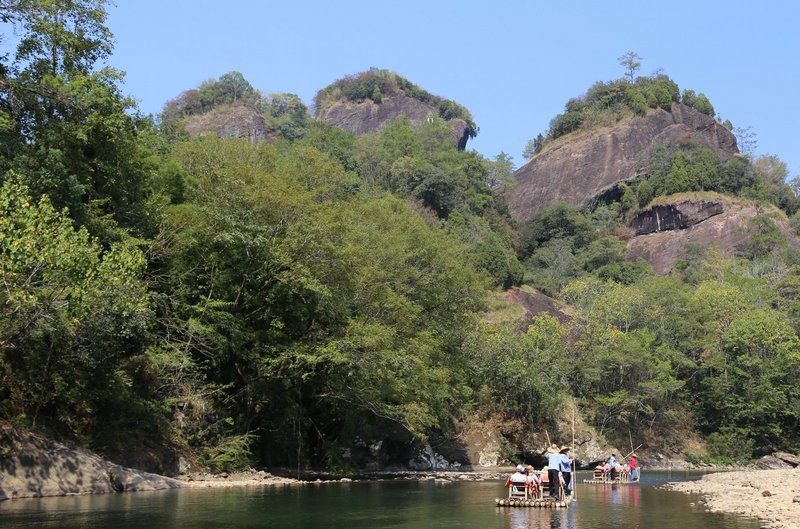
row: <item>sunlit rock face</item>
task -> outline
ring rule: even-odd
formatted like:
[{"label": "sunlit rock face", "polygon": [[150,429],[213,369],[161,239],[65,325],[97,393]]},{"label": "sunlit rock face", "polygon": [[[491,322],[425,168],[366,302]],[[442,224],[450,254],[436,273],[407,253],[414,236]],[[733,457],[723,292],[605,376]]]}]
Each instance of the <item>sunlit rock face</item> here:
[{"label": "sunlit rock face", "polygon": [[515,172],[517,185],[507,198],[512,214],[518,222],[523,222],[557,200],[577,205],[591,200],[595,195],[613,188],[618,182],[636,179],[637,159],[650,145],[690,140],[701,146],[731,155],[738,152],[735,138],[732,133],[709,116],[681,104],[673,103],[671,113],[658,108],[644,116],[624,120],[614,125],[590,131],[580,131],[562,137]]},{"label": "sunlit rock face", "polygon": [[[357,134],[363,134],[377,132],[393,120],[404,115],[407,116],[412,125],[420,123],[432,116],[438,116],[437,110],[430,106],[416,99],[400,94],[385,96],[380,103],[376,103],[369,99],[357,102],[345,101],[338,102],[319,112],[316,119],[323,121],[335,127]],[[457,148],[463,151],[469,138],[468,125],[464,120],[456,118],[448,121],[453,131],[453,141]]]},{"label": "sunlit rock face", "polygon": [[[721,197],[720,200],[688,200],[682,199],[657,205],[638,212],[631,221],[631,229],[635,235],[627,243],[628,259],[635,260],[640,258],[650,263],[657,274],[666,274],[679,260],[687,258],[692,251],[715,249],[728,258],[735,255],[738,248],[747,243],[753,235],[751,224],[752,219],[763,212],[755,204],[730,202]],[[785,217],[774,211],[770,220],[784,236],[788,246],[798,247],[798,240],[791,230]]]}]

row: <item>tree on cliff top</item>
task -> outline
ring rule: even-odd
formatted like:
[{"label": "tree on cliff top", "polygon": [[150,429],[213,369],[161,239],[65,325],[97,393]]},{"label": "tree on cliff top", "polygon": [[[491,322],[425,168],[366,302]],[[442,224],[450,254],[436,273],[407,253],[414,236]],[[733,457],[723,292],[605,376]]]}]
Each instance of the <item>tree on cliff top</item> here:
[{"label": "tree on cliff top", "polygon": [[625,76],[631,84],[634,82],[636,72],[640,69],[642,58],[635,51],[628,51],[618,58],[619,64],[626,68],[626,72]]}]

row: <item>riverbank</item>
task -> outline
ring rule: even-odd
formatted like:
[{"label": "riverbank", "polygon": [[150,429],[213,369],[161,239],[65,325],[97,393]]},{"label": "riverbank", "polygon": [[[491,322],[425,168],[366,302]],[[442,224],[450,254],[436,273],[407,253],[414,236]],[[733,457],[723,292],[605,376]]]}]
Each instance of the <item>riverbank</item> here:
[{"label": "riverbank", "polygon": [[688,493],[695,493],[703,496],[703,502],[711,511],[731,513],[760,519],[769,529],[800,529],[800,467],[792,469],[772,470],[756,470],[721,472],[704,475],[700,480],[667,484],[667,488]]},{"label": "riverbank", "polygon": [[432,481],[443,483],[473,481],[488,481],[495,480],[501,483],[507,475],[508,471],[476,471],[472,470],[464,472],[450,471],[422,472],[418,471],[394,472],[379,472],[359,475],[358,478],[329,478],[308,476],[298,479],[274,475],[265,471],[250,470],[236,472],[208,473],[202,472],[185,474],[175,478],[187,488],[223,488],[245,486],[272,485],[310,485],[330,483],[345,483],[357,481],[378,481],[399,480]]}]

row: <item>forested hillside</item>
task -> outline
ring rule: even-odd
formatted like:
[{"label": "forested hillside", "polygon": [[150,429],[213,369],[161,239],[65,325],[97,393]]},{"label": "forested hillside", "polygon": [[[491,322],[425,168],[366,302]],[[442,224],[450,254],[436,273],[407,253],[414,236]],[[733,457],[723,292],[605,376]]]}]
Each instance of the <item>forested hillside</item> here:
[{"label": "forested hillside", "polygon": [[[0,58],[0,421],[89,448],[129,465],[170,472],[178,455],[218,470],[252,465],[357,470],[346,449],[384,440],[380,463],[398,463],[408,450],[397,446],[448,435],[466,415],[517,421],[520,436],[552,427],[567,401],[607,441],[669,448],[685,456],[725,461],[746,459],[775,449],[800,450],[800,391],[796,383],[800,370],[800,257],[770,219],[781,215],[796,227],[797,199],[778,158],[720,160],[693,144],[652,146],[645,175],[625,189],[621,199],[586,208],[556,202],[520,225],[512,218],[503,196],[514,184],[512,159],[503,153],[492,159],[456,147],[448,118],[456,114],[476,128],[464,106],[428,93],[398,75],[381,70],[343,79],[318,94],[317,108],[341,97],[378,99],[396,91],[434,103],[441,113],[415,125],[402,116],[376,131],[357,136],[310,118],[302,102],[292,94],[261,93],[235,71],[178,95],[158,117],[141,116],[121,88],[124,74],[105,64],[113,45],[102,0],[0,2],[0,17],[20,34],[16,52]],[[762,212],[749,227],[751,236],[733,259],[707,248],[694,248],[665,275],[657,276],[646,262],[627,259],[628,219],[654,198],[699,188],[736,196]],[[497,323],[483,313],[497,292],[524,283],[570,305],[571,319],[563,322],[542,313],[528,322]],[[663,78],[636,79],[632,74],[607,86],[635,102],[636,113],[675,95]],[[217,126],[202,128],[201,117],[236,107],[246,108],[265,127],[262,135],[219,134]],[[588,95],[553,123],[547,138],[563,141],[589,121],[596,97]],[[703,453],[685,453],[686,431],[706,440]],[[708,100],[695,95],[694,108],[715,114]],[[509,440],[504,453],[519,457],[519,447]]]}]

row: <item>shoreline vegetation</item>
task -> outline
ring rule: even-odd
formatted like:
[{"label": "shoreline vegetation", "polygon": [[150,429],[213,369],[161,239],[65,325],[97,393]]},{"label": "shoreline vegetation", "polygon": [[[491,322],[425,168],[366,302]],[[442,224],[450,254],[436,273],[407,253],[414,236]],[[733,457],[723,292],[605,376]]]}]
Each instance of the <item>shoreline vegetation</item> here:
[{"label": "shoreline vegetation", "polygon": [[760,519],[768,529],[790,529],[800,527],[800,467],[792,469],[766,470],[742,470],[726,472],[716,472],[705,475],[699,480],[667,484],[666,488],[691,494],[699,494],[703,497],[702,504],[711,511],[728,513]]}]

